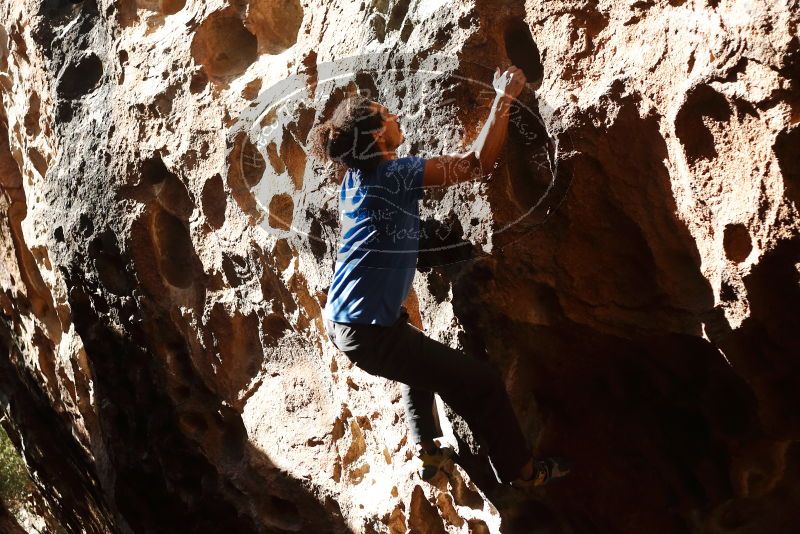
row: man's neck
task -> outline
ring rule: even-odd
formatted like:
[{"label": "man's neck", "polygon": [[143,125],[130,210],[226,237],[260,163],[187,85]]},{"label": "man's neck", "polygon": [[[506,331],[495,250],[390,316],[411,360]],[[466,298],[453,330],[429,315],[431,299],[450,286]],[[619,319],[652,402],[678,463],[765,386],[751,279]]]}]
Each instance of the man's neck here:
[{"label": "man's neck", "polygon": [[379,140],[375,144],[381,155],[381,160],[390,160],[397,159],[396,151],[396,147],[390,149],[383,141]]}]

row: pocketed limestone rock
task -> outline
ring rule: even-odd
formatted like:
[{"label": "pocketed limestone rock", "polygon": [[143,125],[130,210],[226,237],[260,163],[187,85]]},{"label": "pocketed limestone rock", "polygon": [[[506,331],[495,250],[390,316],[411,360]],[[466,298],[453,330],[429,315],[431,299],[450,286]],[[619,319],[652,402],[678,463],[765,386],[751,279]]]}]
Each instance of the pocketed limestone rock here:
[{"label": "pocketed limestone rock", "polygon": [[[0,3],[0,406],[50,512],[68,531],[107,532],[535,532],[795,532],[800,526],[798,485],[800,274],[800,47],[797,8],[781,2],[681,1],[676,2],[319,0],[23,0]],[[512,109],[505,147],[492,173],[469,183],[427,191],[420,205],[420,267],[407,303],[412,322],[428,335],[497,366],[533,452],[572,459],[574,474],[524,497],[505,495],[473,429],[455,415],[444,431],[459,451],[458,463],[429,484],[419,479],[398,385],[362,371],[333,347],[320,320],[337,253],[339,184],[343,171],[312,158],[308,136],[348,94],[364,93],[397,113],[406,139],[398,154],[427,158],[470,149],[489,113],[493,70],[519,66],[530,82]]]}]

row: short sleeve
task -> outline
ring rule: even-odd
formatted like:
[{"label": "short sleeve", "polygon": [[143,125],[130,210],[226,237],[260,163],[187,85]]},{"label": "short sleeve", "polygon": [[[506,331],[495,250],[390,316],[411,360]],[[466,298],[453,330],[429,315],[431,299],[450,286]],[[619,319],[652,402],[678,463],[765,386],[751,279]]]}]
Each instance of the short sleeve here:
[{"label": "short sleeve", "polygon": [[385,175],[390,188],[396,191],[401,198],[409,201],[420,200],[424,194],[423,183],[423,179],[425,160],[419,157],[404,157],[392,161],[386,166]]}]

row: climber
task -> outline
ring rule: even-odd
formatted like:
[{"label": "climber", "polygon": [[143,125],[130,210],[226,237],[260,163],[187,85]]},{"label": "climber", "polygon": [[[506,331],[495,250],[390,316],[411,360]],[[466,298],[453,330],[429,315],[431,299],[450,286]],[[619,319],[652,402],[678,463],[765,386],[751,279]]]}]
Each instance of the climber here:
[{"label": "climber", "polygon": [[490,363],[465,354],[427,336],[407,322],[409,315],[403,305],[415,275],[420,233],[418,203],[427,187],[451,185],[482,177],[491,170],[507,135],[510,105],[527,83],[523,71],[513,66],[504,72],[495,70],[493,84],[495,95],[490,114],[471,150],[463,154],[429,158],[397,157],[396,150],[405,141],[396,115],[382,105],[358,94],[347,97],[336,107],[331,118],[312,131],[311,152],[318,158],[346,166],[339,193],[341,230],[337,260],[323,316],[327,334],[335,346],[363,371],[399,382],[412,437],[417,446],[422,479],[431,479],[452,455],[452,449],[435,440],[442,435],[435,414],[434,393],[439,394],[487,445],[489,456],[502,482],[524,487],[537,486],[569,472],[564,462],[554,458],[535,461],[519,426],[499,372]]}]

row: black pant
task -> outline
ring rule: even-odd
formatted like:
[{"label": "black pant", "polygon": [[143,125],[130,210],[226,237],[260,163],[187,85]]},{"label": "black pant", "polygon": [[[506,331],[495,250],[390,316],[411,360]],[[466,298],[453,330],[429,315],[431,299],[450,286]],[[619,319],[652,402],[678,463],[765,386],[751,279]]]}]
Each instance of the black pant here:
[{"label": "black pant", "polygon": [[531,454],[518,423],[499,372],[489,363],[464,354],[424,335],[421,331],[407,322],[408,314],[403,309],[400,318],[391,326],[347,324],[325,320],[326,330],[332,342],[356,365],[369,373],[402,383],[404,403],[413,438],[417,442],[433,439],[441,435],[434,413],[434,393],[438,393],[445,402],[468,423],[475,434],[486,443],[490,457],[502,481],[507,482],[517,478],[523,465],[530,459]]}]

